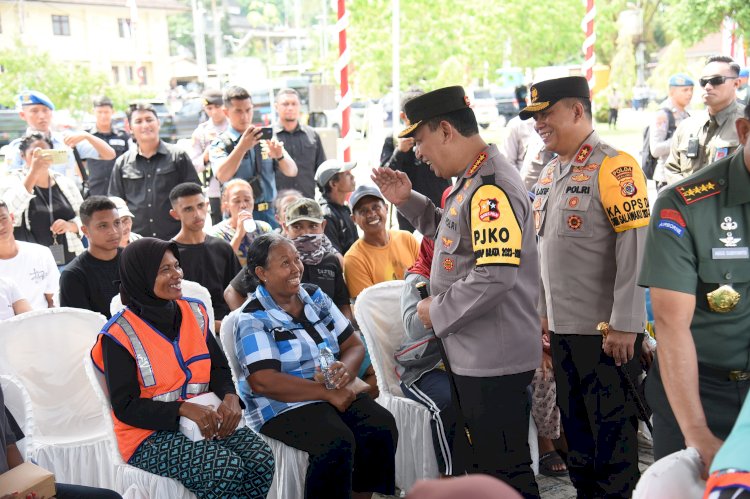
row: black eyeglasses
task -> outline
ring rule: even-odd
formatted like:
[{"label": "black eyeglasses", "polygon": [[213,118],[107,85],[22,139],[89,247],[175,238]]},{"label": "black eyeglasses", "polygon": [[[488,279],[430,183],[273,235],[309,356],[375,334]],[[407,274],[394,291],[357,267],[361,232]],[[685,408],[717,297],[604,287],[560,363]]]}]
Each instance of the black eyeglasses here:
[{"label": "black eyeglasses", "polygon": [[728,79],[736,79],[739,77],[730,76],[726,76],[720,75],[718,76],[714,76],[706,78],[700,78],[699,81],[700,87],[704,87],[710,83],[714,87],[724,84]]}]

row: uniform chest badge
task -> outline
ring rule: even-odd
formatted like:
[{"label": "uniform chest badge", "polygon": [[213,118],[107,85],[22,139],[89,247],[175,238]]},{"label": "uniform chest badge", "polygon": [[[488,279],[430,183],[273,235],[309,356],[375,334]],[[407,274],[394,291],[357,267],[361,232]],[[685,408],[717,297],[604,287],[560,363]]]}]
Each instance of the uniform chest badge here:
[{"label": "uniform chest badge", "polygon": [[741,238],[737,238],[733,237],[732,231],[736,229],[739,225],[730,217],[725,217],[723,221],[720,225],[720,228],[726,232],[726,237],[718,239],[724,244],[725,247],[736,247],[741,240]]},{"label": "uniform chest badge", "polygon": [[443,261],[443,268],[447,271],[451,271],[454,269],[455,265],[453,259],[449,258],[445,258]]},{"label": "uniform chest badge", "polygon": [[589,144],[584,144],[580,149],[576,157],[576,162],[580,163],[585,161],[589,156],[592,150],[592,146],[588,145]]},{"label": "uniform chest badge", "polygon": [[457,216],[458,213],[455,207],[456,206],[451,206],[450,210],[449,211],[452,216]]},{"label": "uniform chest badge", "polygon": [[490,199],[482,199],[479,204],[479,211],[478,215],[479,219],[483,222],[490,222],[499,218],[500,214],[498,208],[498,203],[497,199],[492,198]]},{"label": "uniform chest badge", "polygon": [[453,240],[448,238],[444,236],[442,236],[442,243],[445,249],[449,248],[453,243]]},{"label": "uniform chest badge", "polygon": [[573,175],[571,178],[572,181],[577,182],[584,182],[588,181],[591,177],[582,173],[578,173],[580,174]]},{"label": "uniform chest badge", "polygon": [[554,168],[552,167],[548,167],[546,172],[545,173],[544,177],[542,177],[539,181],[540,184],[545,185],[550,184],[553,180],[554,172]]},{"label": "uniform chest badge", "polygon": [[585,171],[590,171],[588,172],[596,171],[599,167],[601,165],[592,163],[592,164],[583,165],[581,168]]},{"label": "uniform chest badge", "polygon": [[456,197],[456,202],[460,204],[462,203],[464,199],[464,195],[462,194],[458,194]]},{"label": "uniform chest badge", "polygon": [[469,188],[472,184],[474,180],[475,179],[471,178],[465,181],[463,188],[463,190],[468,190]]},{"label": "uniform chest badge", "polygon": [[568,202],[568,206],[571,208],[575,208],[579,203],[579,198],[576,196],[574,196],[570,198]]},{"label": "uniform chest badge", "polygon": [[533,205],[533,209],[537,210],[541,208],[542,200],[542,198],[541,197],[537,197],[534,202]]},{"label": "uniform chest badge", "polygon": [[575,231],[580,229],[581,228],[583,224],[583,220],[580,216],[576,215],[570,215],[567,220],[567,224],[570,229]]}]

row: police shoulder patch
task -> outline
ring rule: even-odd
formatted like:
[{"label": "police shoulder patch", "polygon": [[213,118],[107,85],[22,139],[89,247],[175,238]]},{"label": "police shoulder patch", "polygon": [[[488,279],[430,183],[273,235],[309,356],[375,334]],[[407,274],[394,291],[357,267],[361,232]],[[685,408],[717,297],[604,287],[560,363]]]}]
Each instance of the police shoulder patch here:
[{"label": "police shoulder patch", "polygon": [[509,198],[501,188],[492,184],[483,184],[473,194],[471,200],[471,218],[472,244],[477,266],[490,265],[503,265],[518,266],[520,262],[522,241],[522,231]]},{"label": "police shoulder patch", "polygon": [[620,151],[616,156],[606,157],[601,165],[598,181],[602,204],[606,214],[615,232],[621,232],[631,229],[648,226],[650,215],[646,178],[636,160],[631,156]]},{"label": "police shoulder patch", "polygon": [[709,179],[680,186],[675,188],[675,190],[682,199],[686,205],[688,205],[719,194],[722,190],[720,185],[715,180]]}]

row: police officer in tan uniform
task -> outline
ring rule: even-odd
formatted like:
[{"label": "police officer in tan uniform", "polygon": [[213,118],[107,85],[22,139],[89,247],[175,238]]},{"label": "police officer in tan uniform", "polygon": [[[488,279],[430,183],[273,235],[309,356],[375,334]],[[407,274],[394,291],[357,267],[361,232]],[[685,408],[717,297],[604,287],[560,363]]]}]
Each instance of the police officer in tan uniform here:
[{"label": "police officer in tan uniform", "polygon": [[732,58],[725,56],[713,56],[708,59],[699,79],[703,102],[706,106],[706,111],[695,114],[681,123],[676,130],[673,138],[669,157],[664,166],[666,182],[671,185],[687,177],[711,163],[732,154],[740,144],[734,125],[736,120],[743,117],[743,107],[736,99],[740,67]]},{"label": "police officer in tan uniform", "polygon": [[[637,445],[637,409],[628,391],[626,375],[634,379],[640,367],[633,354],[640,351],[645,321],[644,291],[636,285],[649,217],[646,179],[636,160],[601,141],[592,124],[590,93],[586,78],[567,77],[535,83],[531,88],[532,102],[520,113],[521,119],[536,118],[536,128],[547,149],[558,154],[540,174],[533,206],[541,260],[542,288],[539,309],[543,327],[549,331],[557,390],[557,399],[569,447],[568,469],[579,498],[629,498],[639,477]],[[596,328],[599,322],[609,323],[609,332],[604,340]]]},{"label": "police officer in tan uniform", "polygon": [[494,145],[488,146],[479,135],[476,119],[462,87],[446,87],[417,97],[406,104],[405,112],[410,125],[399,136],[415,138],[417,156],[441,178],[459,177],[445,203],[445,210],[438,209],[428,198],[412,190],[408,177],[402,172],[381,168],[373,170],[373,178],[386,198],[423,234],[434,235],[435,245],[430,284],[432,295],[417,305],[419,319],[443,341],[454,373],[462,412],[471,435],[473,464],[466,471],[493,475],[509,483],[526,497],[538,497],[538,488],[531,470],[528,443],[528,401],[526,390],[541,359],[540,323],[535,309],[538,293],[539,268],[530,200],[516,169],[507,162]]}]

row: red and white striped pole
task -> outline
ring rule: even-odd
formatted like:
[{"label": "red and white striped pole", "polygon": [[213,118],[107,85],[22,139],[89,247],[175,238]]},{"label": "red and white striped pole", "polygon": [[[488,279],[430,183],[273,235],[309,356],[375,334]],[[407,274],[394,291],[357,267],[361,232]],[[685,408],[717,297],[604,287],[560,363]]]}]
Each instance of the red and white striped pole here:
[{"label": "red and white striped pole", "polygon": [[336,26],[339,37],[339,57],[336,64],[337,71],[340,75],[340,91],[341,97],[339,105],[342,117],[342,123],[341,134],[343,139],[344,155],[344,161],[350,161],[351,157],[351,143],[353,139],[353,135],[350,129],[350,110],[352,99],[349,88],[348,77],[348,67],[350,56],[346,41],[346,29],[348,25],[349,17],[346,11],[345,0],[338,0],[338,10],[337,8],[338,20]]},{"label": "red and white striped pole", "polygon": [[593,90],[595,83],[595,78],[593,70],[596,60],[594,49],[596,38],[594,27],[594,21],[596,12],[594,0],[584,0],[586,7],[586,13],[581,24],[582,28],[586,35],[582,48],[585,58],[582,66],[582,70],[588,82],[590,90]]}]

